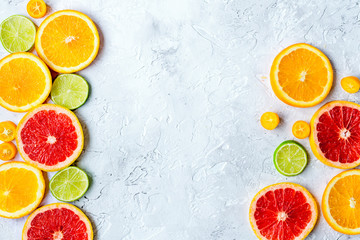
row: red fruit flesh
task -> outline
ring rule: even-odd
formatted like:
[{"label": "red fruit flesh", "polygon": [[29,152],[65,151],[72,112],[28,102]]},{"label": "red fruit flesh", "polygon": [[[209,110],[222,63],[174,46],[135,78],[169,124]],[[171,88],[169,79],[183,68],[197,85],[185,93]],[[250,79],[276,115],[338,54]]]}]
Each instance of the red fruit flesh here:
[{"label": "red fruit flesh", "polygon": [[89,238],[86,225],[79,217],[79,216],[69,209],[65,208],[55,208],[40,213],[35,216],[32,220],[29,228],[26,234],[28,240],[88,240]]},{"label": "red fruit flesh", "polygon": [[318,145],[323,155],[330,161],[344,163],[352,163],[360,159],[360,110],[346,106],[336,106],[319,116],[317,125],[316,126],[316,133]]},{"label": "red fruit flesh", "polygon": [[312,219],[312,214],[311,207],[303,193],[290,188],[283,188],[267,192],[256,201],[256,209],[254,213],[255,222],[261,234],[265,239],[284,240],[292,240],[301,235],[303,231],[308,225]]},{"label": "red fruit flesh", "polygon": [[53,110],[43,110],[38,112],[27,121],[24,127],[21,131],[21,139],[24,146],[23,148],[28,157],[32,160],[48,166],[52,166],[64,161],[74,153],[78,145],[78,136],[70,118],[65,114],[61,113],[57,113]]}]

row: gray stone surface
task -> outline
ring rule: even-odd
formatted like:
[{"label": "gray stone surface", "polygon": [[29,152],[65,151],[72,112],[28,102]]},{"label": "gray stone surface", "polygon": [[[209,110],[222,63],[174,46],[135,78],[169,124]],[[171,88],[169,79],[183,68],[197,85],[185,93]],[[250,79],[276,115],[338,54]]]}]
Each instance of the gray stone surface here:
[{"label": "gray stone surface", "polygon": [[[165,0],[46,0],[52,11],[64,9],[75,9],[88,14],[98,26],[101,34],[101,49],[96,61],[81,73],[91,84],[91,94],[87,103],[75,112],[83,124],[86,135],[85,149],[76,165],[84,169],[92,179],[91,187],[84,197],[74,203],[86,212],[93,222],[97,240],[194,240],[243,240],[256,239],[248,223],[248,207],[253,196],[262,188],[273,183],[289,181],[301,184],[310,190],[319,202],[326,184],[339,170],[325,166],[316,159],[310,151],[308,140],[299,140],[309,152],[310,161],[304,172],[296,177],[285,177],[276,172],[272,162],[273,151],[283,140],[292,139],[291,127],[295,120],[309,120],[317,108],[299,109],[285,105],[274,96],[269,83],[269,69],[274,56],[283,48],[296,42],[307,42],[323,50],[331,60],[335,70],[334,87],[326,101],[337,99],[357,101],[358,94],[350,95],[341,90],[339,79],[348,75],[360,75],[359,62],[360,10],[358,1],[317,1],[303,0],[293,1],[259,0]],[[26,217],[16,220],[0,219],[0,239],[20,239]],[[333,231],[321,216],[315,229],[307,239],[326,240],[360,238],[344,236]],[[26,15],[26,0],[0,0],[0,20],[17,13]],[[275,131],[265,131],[259,124],[260,114],[266,111],[277,111],[283,120]],[[0,119],[18,122],[23,114],[9,112],[0,108]],[[56,202],[49,192],[42,204]],[[0,58],[8,54],[0,46]]]}]

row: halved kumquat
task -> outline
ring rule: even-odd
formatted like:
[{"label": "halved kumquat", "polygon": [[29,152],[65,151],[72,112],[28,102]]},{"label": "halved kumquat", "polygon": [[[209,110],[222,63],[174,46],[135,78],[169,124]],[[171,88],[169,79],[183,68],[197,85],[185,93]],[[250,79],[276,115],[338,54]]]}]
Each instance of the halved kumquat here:
[{"label": "halved kumquat", "polygon": [[16,131],[16,126],[13,122],[9,121],[3,121],[5,122],[0,122],[0,140],[4,142],[9,142],[15,139]]},{"label": "halved kumquat", "polygon": [[357,77],[351,76],[347,77],[345,77],[341,79],[341,85],[344,91],[345,91],[352,94],[358,92],[360,88],[360,81]]},{"label": "halved kumquat", "polygon": [[268,130],[272,130],[276,128],[278,125],[280,121],[279,117],[276,113],[272,112],[265,112],[261,117],[260,121],[262,126],[266,129]]},{"label": "halved kumquat", "polygon": [[47,9],[47,7],[44,1],[42,0],[30,0],[27,5],[27,11],[30,16],[34,18],[41,18],[45,16]]},{"label": "halved kumquat", "polygon": [[310,126],[307,122],[303,121],[299,120],[301,121],[297,121],[293,124],[292,131],[293,134],[296,138],[301,139],[307,138],[310,134]]},{"label": "halved kumquat", "polygon": [[17,149],[14,143],[10,142],[7,142],[0,144],[0,160],[7,161],[14,159],[16,155],[17,151]]}]

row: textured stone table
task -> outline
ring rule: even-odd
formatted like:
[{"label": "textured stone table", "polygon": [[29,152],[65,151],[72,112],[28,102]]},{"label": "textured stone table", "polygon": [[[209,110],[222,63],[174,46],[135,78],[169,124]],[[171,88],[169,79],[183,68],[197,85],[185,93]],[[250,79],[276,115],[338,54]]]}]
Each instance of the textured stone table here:
[{"label": "textured stone table", "polygon": [[[86,212],[93,222],[97,240],[246,240],[255,239],[248,222],[248,206],[255,193],[267,185],[284,181],[291,181],[307,187],[319,202],[327,182],[340,171],[321,164],[309,150],[310,160],[304,172],[296,177],[287,178],[277,173],[272,162],[273,151],[282,140],[292,139],[291,126],[296,119],[309,120],[317,108],[299,109],[287,106],[274,97],[270,87],[268,76],[273,57],[283,48],[296,42],[307,42],[321,49],[329,56],[336,71],[334,87],[326,101],[337,99],[357,101],[359,94],[347,95],[340,89],[339,78],[349,75],[360,76],[360,6],[356,1],[341,0],[337,1],[215,0],[46,0],[51,10],[74,9],[86,13],[95,21],[101,33],[101,50],[95,62],[80,73],[91,83],[91,94],[86,104],[75,112],[83,125],[86,136],[85,149],[76,165],[84,169],[91,178],[91,187],[84,197],[74,203]],[[16,220],[0,219],[0,240],[19,240],[26,217]],[[332,230],[322,216],[308,240],[360,239],[341,235]],[[26,15],[26,0],[0,0],[0,20],[17,13]],[[265,131],[259,124],[259,116],[266,111],[277,111],[282,119],[281,125],[274,131]],[[9,112],[0,107],[0,120],[19,121],[23,114]],[[49,192],[42,204],[56,202]],[[0,58],[8,54],[0,46]],[[308,140],[301,140],[302,145],[309,149]]]}]

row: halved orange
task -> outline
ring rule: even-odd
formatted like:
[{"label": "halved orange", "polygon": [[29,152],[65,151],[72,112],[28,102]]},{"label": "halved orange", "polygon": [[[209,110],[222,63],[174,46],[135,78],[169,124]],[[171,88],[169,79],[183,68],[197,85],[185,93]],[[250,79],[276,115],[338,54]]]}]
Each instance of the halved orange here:
[{"label": "halved orange", "polygon": [[51,91],[52,81],[51,75],[49,70],[45,63],[39,58],[33,54],[22,52],[12,54],[0,60],[0,105],[11,111],[20,112],[27,111],[32,108],[39,105],[45,101]]},{"label": "halved orange", "polygon": [[297,107],[308,107],[315,106],[326,98],[332,86],[333,78],[333,70],[330,62],[326,55],[316,48],[308,44],[302,43],[298,43],[290,46],[281,51],[274,60],[271,68],[270,79],[272,88],[278,98],[285,103]]},{"label": "halved orange", "polygon": [[72,10],[62,10],[54,13],[46,18],[39,27],[36,37],[35,43],[35,47],[38,54],[50,68],[57,72],[64,73],[70,73],[78,71],[88,66],[95,58],[98,52],[100,42],[98,32],[96,27],[92,20],[86,15],[80,12]]},{"label": "halved orange", "polygon": [[0,165],[0,216],[7,218],[19,218],[24,216],[35,210],[42,200],[44,195],[45,187],[44,178],[41,171],[34,167],[23,162],[11,162]]},{"label": "halved orange", "polygon": [[348,234],[360,234],[360,187],[359,189],[360,181],[360,170],[356,169],[343,172],[335,176],[328,184],[324,192],[322,200],[322,204],[321,208],[324,216],[329,225],[335,230],[341,233]]}]

